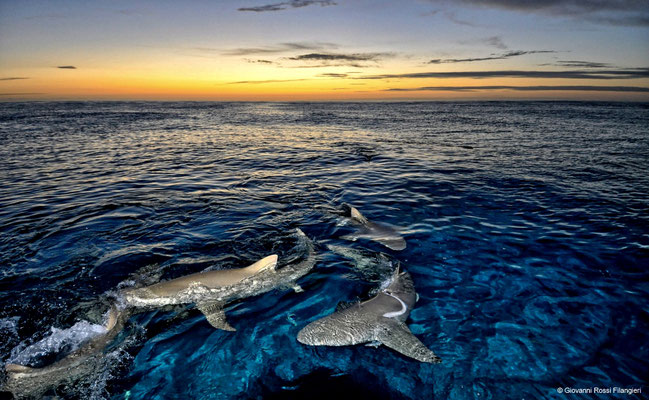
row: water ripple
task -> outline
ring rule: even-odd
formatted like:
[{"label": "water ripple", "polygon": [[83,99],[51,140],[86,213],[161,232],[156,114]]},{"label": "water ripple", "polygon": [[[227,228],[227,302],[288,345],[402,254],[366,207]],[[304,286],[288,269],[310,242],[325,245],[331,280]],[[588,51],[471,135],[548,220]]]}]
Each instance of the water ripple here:
[{"label": "water ripple", "polygon": [[[133,318],[130,329],[140,338],[129,350],[135,357],[107,386],[111,395],[138,398],[249,398],[330,393],[332,385],[381,398],[556,398],[556,387],[630,386],[642,384],[647,371],[649,318],[649,232],[649,138],[649,108],[643,104],[593,103],[250,103],[46,102],[0,104],[0,324],[0,356],[6,361],[14,348],[26,348],[49,335],[53,326],[62,332],[94,313],[105,293],[140,276],[171,278],[208,269],[242,266],[273,251],[285,262],[293,258],[286,235],[297,225],[320,243],[317,269],[300,281],[305,293],[273,292],[227,307],[236,334],[214,331],[195,310],[165,310]],[[359,277],[353,264],[328,251],[326,244],[386,252],[376,242],[347,242],[340,239],[350,228],[337,224],[337,209],[343,202],[355,205],[370,218],[398,227],[408,242],[407,250],[394,255],[412,274],[420,299],[408,322],[413,332],[445,360],[441,365],[421,365],[382,347],[310,348],[294,340],[299,328],[333,311],[338,303],[365,297],[374,284]]]}]

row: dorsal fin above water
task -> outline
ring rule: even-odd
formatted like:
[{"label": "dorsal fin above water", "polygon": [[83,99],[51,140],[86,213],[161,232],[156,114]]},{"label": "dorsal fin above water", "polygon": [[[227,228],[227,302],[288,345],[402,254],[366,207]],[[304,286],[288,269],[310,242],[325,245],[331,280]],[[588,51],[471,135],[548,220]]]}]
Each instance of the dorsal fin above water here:
[{"label": "dorsal fin above water", "polygon": [[362,215],[355,207],[350,207],[350,216],[352,219],[357,221],[363,224],[367,224],[368,222],[367,218]]},{"label": "dorsal fin above water", "polygon": [[275,270],[278,260],[278,256],[275,254],[266,257],[245,268],[251,274],[255,274],[261,272],[265,270],[270,269]]}]

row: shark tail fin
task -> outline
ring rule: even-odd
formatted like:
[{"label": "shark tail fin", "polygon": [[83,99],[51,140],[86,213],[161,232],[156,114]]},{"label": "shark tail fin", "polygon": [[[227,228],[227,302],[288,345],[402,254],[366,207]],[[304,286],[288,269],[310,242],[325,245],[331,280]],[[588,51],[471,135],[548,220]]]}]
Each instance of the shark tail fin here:
[{"label": "shark tail fin", "polygon": [[368,222],[367,218],[362,215],[359,210],[355,208],[350,206],[350,216],[352,219],[357,221],[363,224],[367,224]]},{"label": "shark tail fin", "polygon": [[10,363],[5,365],[5,369],[7,373],[13,373],[28,372],[32,370],[33,368],[27,366],[16,364]]},{"label": "shark tail fin", "polygon": [[413,335],[405,323],[394,320],[390,320],[387,325],[377,333],[376,339],[386,346],[406,356],[422,362],[433,363],[440,363],[441,359],[433,351],[429,349],[417,338]]},{"label": "shark tail fin", "polygon": [[266,257],[245,268],[251,275],[270,269],[275,270],[278,260],[278,256],[275,254]]}]

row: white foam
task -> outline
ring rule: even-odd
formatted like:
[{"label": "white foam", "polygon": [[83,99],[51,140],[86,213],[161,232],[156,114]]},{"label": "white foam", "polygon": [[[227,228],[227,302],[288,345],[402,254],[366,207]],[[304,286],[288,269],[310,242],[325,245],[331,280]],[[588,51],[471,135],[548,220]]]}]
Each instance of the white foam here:
[{"label": "white foam", "polygon": [[21,346],[16,347],[13,351],[7,362],[22,365],[28,365],[47,355],[64,351],[71,352],[76,350],[84,343],[93,338],[106,333],[107,331],[102,325],[94,324],[87,321],[81,321],[66,329],[59,329],[52,326],[50,335],[31,345],[21,349]]},{"label": "white foam", "polygon": [[[20,317],[15,316],[17,317],[1,318],[0,321],[0,330],[3,331],[7,331],[11,333],[13,335],[17,335],[17,330],[18,322],[20,318]],[[6,332],[2,333],[6,335]]]},{"label": "white foam", "polygon": [[392,275],[388,277],[388,278],[381,282],[381,284],[379,288],[379,291],[384,291],[393,283],[394,279],[394,275]]}]

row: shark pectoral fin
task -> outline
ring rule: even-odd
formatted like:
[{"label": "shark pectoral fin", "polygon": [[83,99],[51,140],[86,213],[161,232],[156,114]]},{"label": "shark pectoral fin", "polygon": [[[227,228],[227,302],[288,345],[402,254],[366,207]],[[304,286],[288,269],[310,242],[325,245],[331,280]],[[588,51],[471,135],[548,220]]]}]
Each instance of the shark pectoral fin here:
[{"label": "shark pectoral fin", "polygon": [[376,339],[386,346],[406,356],[422,362],[435,363],[440,363],[441,359],[433,351],[429,349],[417,338],[413,335],[405,323],[393,319],[385,321],[385,326],[381,326],[376,335]]},{"label": "shark pectoral fin", "polygon": [[228,331],[236,331],[227,321],[225,314],[224,307],[223,309],[224,304],[220,302],[208,302],[195,305],[205,316],[207,320],[214,328],[223,330]]}]

